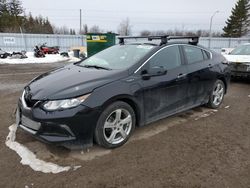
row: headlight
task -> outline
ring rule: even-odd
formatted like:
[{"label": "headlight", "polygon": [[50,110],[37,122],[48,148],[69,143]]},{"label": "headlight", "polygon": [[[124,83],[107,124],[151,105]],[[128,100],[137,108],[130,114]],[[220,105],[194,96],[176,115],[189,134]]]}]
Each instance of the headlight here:
[{"label": "headlight", "polygon": [[88,95],[85,95],[75,98],[60,100],[48,101],[43,104],[43,108],[49,111],[52,111],[62,109],[66,109],[75,107],[79,105],[85,100],[87,99],[87,97],[91,94],[86,94]]}]

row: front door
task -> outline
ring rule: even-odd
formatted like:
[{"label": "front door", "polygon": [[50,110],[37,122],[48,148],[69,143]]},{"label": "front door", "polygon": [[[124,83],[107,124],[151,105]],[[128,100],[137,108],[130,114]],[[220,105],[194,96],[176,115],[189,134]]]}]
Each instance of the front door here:
[{"label": "front door", "polygon": [[156,67],[163,67],[167,71],[166,74],[161,75],[157,76],[152,76],[146,80],[142,80],[144,103],[145,118],[147,123],[160,119],[177,112],[185,108],[187,101],[186,95],[187,89],[186,65],[182,64],[183,60],[182,56],[180,52],[180,48],[177,44],[172,46],[168,46],[158,51],[146,64],[142,69],[142,74],[146,72],[150,74],[151,70],[152,70]]}]

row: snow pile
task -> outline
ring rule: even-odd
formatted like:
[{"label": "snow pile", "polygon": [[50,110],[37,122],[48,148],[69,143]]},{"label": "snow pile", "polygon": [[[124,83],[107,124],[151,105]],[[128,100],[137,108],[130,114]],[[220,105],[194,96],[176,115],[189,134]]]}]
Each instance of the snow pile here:
[{"label": "snow pile", "polygon": [[26,147],[19,143],[15,141],[16,135],[17,126],[18,125],[14,124],[9,127],[9,129],[10,131],[6,139],[6,140],[5,144],[11,149],[15,151],[21,158],[21,164],[25,165],[29,165],[34,171],[39,171],[45,173],[58,173],[66,171],[68,171],[71,169],[75,170],[81,167],[82,166],[77,166],[73,167],[67,166],[63,167],[56,164],[50,162],[46,162],[41,160],[37,158],[35,154]]},{"label": "snow pile", "polygon": [[70,55],[69,57],[64,57],[59,54],[46,54],[44,58],[39,58],[35,57],[33,52],[27,52],[26,55],[29,58],[19,59],[8,58],[4,59],[0,59],[0,64],[20,64],[37,63],[49,63],[66,62],[75,62],[81,60]]}]

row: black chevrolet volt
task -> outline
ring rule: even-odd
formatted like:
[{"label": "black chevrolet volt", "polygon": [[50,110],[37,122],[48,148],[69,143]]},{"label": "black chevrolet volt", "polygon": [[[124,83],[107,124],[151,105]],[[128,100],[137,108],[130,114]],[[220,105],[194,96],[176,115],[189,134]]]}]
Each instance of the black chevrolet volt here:
[{"label": "black chevrolet volt", "polygon": [[113,148],[118,147],[126,143],[136,126],[140,127],[155,121],[204,104],[212,108],[218,108],[222,102],[229,85],[230,77],[230,70],[224,57],[197,44],[199,37],[183,37],[153,36],[146,39],[150,40],[159,39],[161,44],[151,42],[124,43],[130,37],[120,37],[120,43],[104,50],[86,59],[76,63],[70,64],[39,76],[28,83],[19,99],[16,116],[18,126],[25,131],[45,142],[68,146],[73,144],[85,146],[90,146],[95,143],[106,148]]}]

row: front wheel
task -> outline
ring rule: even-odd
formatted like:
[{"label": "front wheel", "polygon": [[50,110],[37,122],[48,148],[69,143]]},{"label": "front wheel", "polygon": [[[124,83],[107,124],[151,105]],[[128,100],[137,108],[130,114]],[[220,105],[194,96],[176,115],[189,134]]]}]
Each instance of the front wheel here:
[{"label": "front wheel", "polygon": [[211,108],[215,109],[219,107],[221,104],[223,100],[225,92],[225,85],[222,80],[218,80],[214,83],[213,87],[213,90],[210,95],[209,98],[208,106]]},{"label": "front wheel", "polygon": [[98,121],[95,132],[95,141],[100,145],[106,148],[115,148],[120,146],[127,142],[127,141],[131,135],[135,127],[135,113],[132,107],[126,103],[121,101],[118,101],[113,103],[106,108],[102,113]]}]

